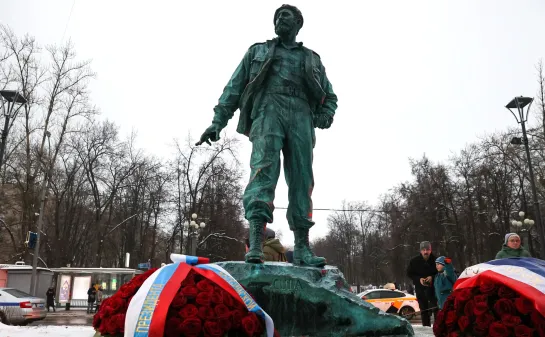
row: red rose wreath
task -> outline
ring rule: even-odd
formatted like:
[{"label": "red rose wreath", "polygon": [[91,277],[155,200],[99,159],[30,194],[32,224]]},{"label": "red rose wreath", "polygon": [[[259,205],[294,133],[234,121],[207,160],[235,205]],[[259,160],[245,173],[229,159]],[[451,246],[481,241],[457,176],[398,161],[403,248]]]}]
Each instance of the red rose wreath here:
[{"label": "red rose wreath", "polygon": [[[265,325],[263,320],[254,313],[248,311],[246,307],[240,301],[236,300],[227,292],[201,275],[191,271],[181,284],[177,294],[170,305],[165,326],[164,337],[178,337],[182,336],[193,337],[254,336],[263,336],[265,332]],[[104,300],[93,320],[93,327],[103,336],[123,336],[124,331],[125,315],[132,297],[142,285],[147,278],[158,269],[153,269],[141,275],[137,276],[123,286],[111,297]],[[275,330],[275,337],[281,336]]]},{"label": "red rose wreath", "polygon": [[535,310],[533,302],[505,285],[501,285],[491,282],[483,282],[477,287],[458,289],[451,294],[445,303],[443,308],[437,315],[433,330],[435,336],[455,337],[462,336],[519,337],[540,337],[545,336],[545,318]]}]

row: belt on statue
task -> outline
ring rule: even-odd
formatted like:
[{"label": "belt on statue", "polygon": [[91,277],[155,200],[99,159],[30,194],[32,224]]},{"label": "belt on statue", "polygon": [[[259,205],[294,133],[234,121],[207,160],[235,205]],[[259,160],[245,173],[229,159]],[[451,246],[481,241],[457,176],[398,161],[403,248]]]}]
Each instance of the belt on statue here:
[{"label": "belt on statue", "polygon": [[287,86],[272,86],[266,89],[266,93],[275,94],[283,94],[285,95],[298,97],[307,100],[307,96],[303,90],[297,87]]}]

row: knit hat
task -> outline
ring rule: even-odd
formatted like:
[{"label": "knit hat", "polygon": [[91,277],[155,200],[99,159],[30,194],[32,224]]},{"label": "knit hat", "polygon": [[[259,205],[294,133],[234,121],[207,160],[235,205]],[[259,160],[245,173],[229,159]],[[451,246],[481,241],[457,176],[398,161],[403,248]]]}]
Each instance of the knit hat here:
[{"label": "knit hat", "polygon": [[513,236],[515,236],[519,238],[520,240],[520,236],[516,233],[509,233],[507,234],[506,234],[504,242],[504,243],[506,246],[508,242],[510,237]]},{"label": "knit hat", "polygon": [[445,266],[445,256],[440,256],[440,257],[436,259],[435,263],[441,264],[441,265]]},{"label": "knit hat", "polygon": [[431,243],[428,241],[422,241],[420,244],[420,250],[425,249],[430,249],[431,247]]}]

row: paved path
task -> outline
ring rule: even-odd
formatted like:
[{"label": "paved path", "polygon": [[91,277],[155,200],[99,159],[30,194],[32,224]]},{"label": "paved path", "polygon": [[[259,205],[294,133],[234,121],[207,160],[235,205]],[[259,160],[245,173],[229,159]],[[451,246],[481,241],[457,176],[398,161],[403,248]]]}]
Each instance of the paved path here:
[{"label": "paved path", "polygon": [[58,310],[55,312],[49,312],[44,320],[39,321],[31,323],[30,326],[58,325],[79,326],[91,326],[92,324],[94,314],[87,314],[85,310],[72,310],[68,311],[62,310]]}]

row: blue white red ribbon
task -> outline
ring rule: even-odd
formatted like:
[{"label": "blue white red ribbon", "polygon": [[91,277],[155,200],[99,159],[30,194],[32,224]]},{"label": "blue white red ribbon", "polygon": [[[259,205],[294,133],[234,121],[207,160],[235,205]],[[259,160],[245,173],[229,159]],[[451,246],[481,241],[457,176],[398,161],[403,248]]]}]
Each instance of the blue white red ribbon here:
[{"label": "blue white red ribbon", "polygon": [[163,337],[167,313],[171,303],[176,295],[181,283],[189,273],[192,270],[204,276],[221,287],[235,298],[245,304],[249,311],[255,313],[264,319],[268,337],[274,337],[274,323],[270,317],[229,273],[217,265],[208,264],[209,260],[205,258],[175,254],[171,254],[171,259],[174,263],[164,266],[151,275],[143,284],[130,302],[126,315],[124,337]]}]

